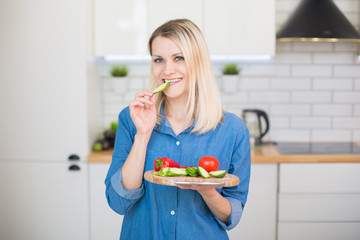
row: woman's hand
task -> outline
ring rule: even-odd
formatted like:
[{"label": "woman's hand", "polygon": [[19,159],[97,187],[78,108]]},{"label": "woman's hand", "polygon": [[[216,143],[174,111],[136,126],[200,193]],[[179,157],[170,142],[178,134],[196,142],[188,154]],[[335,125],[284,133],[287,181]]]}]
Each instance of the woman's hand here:
[{"label": "woman's hand", "polygon": [[134,101],[129,103],[130,115],[135,125],[138,134],[147,135],[151,135],[151,133],[156,124],[157,117],[156,116],[155,101],[155,97],[150,90],[144,90],[136,94]]}]

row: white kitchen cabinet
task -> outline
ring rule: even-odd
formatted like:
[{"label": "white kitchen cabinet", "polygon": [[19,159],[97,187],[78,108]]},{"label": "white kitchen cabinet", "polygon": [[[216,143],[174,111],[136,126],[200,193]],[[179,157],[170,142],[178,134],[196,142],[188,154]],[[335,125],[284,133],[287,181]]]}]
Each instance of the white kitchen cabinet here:
[{"label": "white kitchen cabinet", "polygon": [[275,51],[275,4],[274,0],[255,0],[249,1],[227,0],[220,1],[216,0],[185,0],[181,1],[165,0],[139,0],[131,1],[121,0],[117,1],[113,0],[95,0],[94,15],[95,55],[99,56],[110,55],[142,55],[147,54],[147,41],[152,32],[160,25],[169,20],[179,18],[187,18],[193,21],[204,33],[211,55],[274,55]]},{"label": "white kitchen cabinet", "polygon": [[149,0],[149,37],[154,30],[162,24],[170,20],[178,18],[186,18],[192,20],[202,31],[204,27],[203,16],[203,0],[184,0],[180,1],[166,0]]},{"label": "white kitchen cabinet", "polygon": [[253,0],[249,1],[229,0],[206,0],[204,3],[204,21],[205,35],[211,55],[274,55],[275,51],[275,5],[274,0]]},{"label": "white kitchen cabinet", "polygon": [[131,1],[125,0],[94,0],[94,40],[95,56],[115,55],[143,55],[147,53],[147,40],[148,36],[147,32],[148,26],[147,15],[147,0],[135,0]]},{"label": "white kitchen cabinet", "polygon": [[248,199],[242,217],[238,226],[228,232],[229,238],[232,240],[241,240],[239,239],[256,240],[262,239],[271,240],[275,240],[276,236],[277,196],[277,179],[278,177],[277,164],[252,164],[251,169],[251,175]]},{"label": "white kitchen cabinet", "polygon": [[123,216],[116,213],[108,206],[105,194],[105,183],[104,183],[107,172],[109,168],[110,164],[100,163],[89,163],[90,195],[90,230],[91,240],[118,239],[120,235],[122,223]]},{"label": "white kitchen cabinet", "polygon": [[[56,163],[52,162],[48,163],[38,162],[13,162],[0,162],[0,239],[22,240],[25,239],[48,240],[70,240],[89,239],[88,222],[89,224],[88,203],[87,163]],[[77,166],[81,169],[70,171],[68,168],[73,165]]]},{"label": "white kitchen cabinet", "polygon": [[[93,129],[88,131],[88,116],[93,108],[88,108],[88,90],[90,81],[87,77],[87,66],[88,21],[90,0],[46,0],[6,0],[1,2],[0,15],[1,48],[0,61],[0,107],[2,116],[0,127],[0,239],[45,239],[75,239],[89,239],[88,191],[86,158],[91,140],[87,137]],[[75,161],[69,161],[68,157],[75,153],[79,159]],[[91,95],[94,101],[96,95]]]},{"label": "white kitchen cabinet", "polygon": [[360,199],[360,189],[359,185],[360,179],[360,164],[340,163],[327,164],[323,163],[321,164],[280,164],[279,177],[279,191],[278,240],[317,239],[358,239],[360,232],[360,209],[359,205]]},{"label": "white kitchen cabinet", "polygon": [[0,61],[0,107],[1,111],[0,138],[0,161],[6,160],[37,161],[66,161],[69,155],[75,153],[84,161],[88,151],[87,125],[86,44],[86,18],[87,0],[74,1],[70,0],[52,0],[48,1],[36,0],[32,1],[20,0],[7,0],[2,2],[0,10],[0,30],[1,34],[0,43],[1,48]]}]

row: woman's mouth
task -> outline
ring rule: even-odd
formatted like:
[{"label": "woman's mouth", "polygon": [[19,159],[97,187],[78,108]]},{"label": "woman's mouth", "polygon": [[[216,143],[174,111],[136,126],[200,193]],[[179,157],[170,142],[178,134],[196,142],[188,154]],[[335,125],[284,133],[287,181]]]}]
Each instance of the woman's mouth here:
[{"label": "woman's mouth", "polygon": [[171,85],[176,83],[182,80],[184,78],[174,78],[172,79],[164,79],[164,82],[167,82],[165,83],[169,82],[170,84]]}]

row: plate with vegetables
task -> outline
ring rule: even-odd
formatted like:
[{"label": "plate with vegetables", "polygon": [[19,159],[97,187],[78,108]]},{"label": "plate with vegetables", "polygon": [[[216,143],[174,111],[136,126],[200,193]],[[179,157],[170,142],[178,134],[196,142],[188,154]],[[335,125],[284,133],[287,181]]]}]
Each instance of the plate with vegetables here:
[{"label": "plate with vegetables", "polygon": [[155,159],[154,164],[154,170],[149,171],[145,172],[144,177],[147,181],[158,184],[170,186],[185,185],[209,185],[223,187],[231,187],[236,186],[239,182],[239,178],[236,176],[228,173],[224,170],[218,169],[219,165],[219,161],[215,157],[209,156],[203,156],[199,161],[198,166],[180,166],[177,162],[170,159],[166,157],[160,158]]}]

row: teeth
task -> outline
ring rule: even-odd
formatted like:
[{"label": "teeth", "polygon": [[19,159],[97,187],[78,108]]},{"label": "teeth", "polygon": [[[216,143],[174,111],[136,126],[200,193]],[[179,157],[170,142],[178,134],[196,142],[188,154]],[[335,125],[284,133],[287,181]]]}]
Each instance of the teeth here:
[{"label": "teeth", "polygon": [[167,80],[163,80],[167,83],[167,82],[174,83],[179,81],[183,79],[181,78],[177,79]]}]

